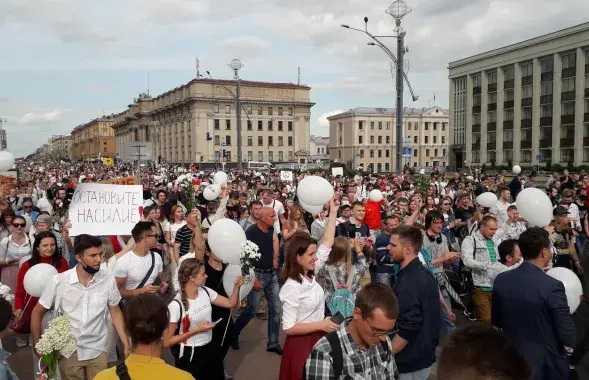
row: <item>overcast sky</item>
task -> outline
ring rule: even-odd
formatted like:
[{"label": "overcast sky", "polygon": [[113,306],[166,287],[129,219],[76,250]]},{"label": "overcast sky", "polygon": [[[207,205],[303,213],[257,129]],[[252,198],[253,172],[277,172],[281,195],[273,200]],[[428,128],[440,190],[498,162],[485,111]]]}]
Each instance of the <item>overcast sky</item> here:
[{"label": "overcast sky", "polygon": [[[312,134],[327,135],[327,115],[360,106],[393,107],[394,89],[387,56],[378,48],[367,46],[368,38],[362,34],[341,28],[341,23],[363,28],[363,16],[369,16],[369,30],[378,35],[393,35],[393,19],[384,12],[390,3],[378,0],[249,0],[0,0],[0,116],[7,119],[9,149],[18,157],[30,153],[54,134],[69,134],[75,126],[105,113],[120,112],[141,92],[146,91],[149,71],[151,94],[156,95],[195,78],[195,58],[199,56],[202,71],[209,70],[215,78],[231,78],[227,64],[232,58],[240,58],[245,65],[241,72],[242,79],[262,81],[297,82],[297,67],[301,66],[301,83],[312,86]],[[407,34],[409,79],[420,100],[414,103],[406,96],[405,106],[424,107],[435,104],[448,107],[447,63],[451,61],[584,22],[589,18],[589,0],[517,0],[501,1],[479,0],[406,0],[413,12],[402,20]],[[386,39],[390,48],[396,52],[395,39]]]}]

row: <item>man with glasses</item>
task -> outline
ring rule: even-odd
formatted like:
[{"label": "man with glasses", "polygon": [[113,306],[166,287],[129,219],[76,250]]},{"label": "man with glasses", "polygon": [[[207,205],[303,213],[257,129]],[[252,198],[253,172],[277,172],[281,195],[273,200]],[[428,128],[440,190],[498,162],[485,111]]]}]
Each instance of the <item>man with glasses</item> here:
[{"label": "man with glasses", "polygon": [[29,216],[31,219],[33,223],[37,221],[36,220],[39,215],[39,213],[33,209],[33,200],[30,198],[25,198],[23,201],[22,206],[22,210],[17,211],[16,214],[18,216]]},{"label": "man with glasses", "polygon": [[389,248],[392,262],[399,264],[400,269],[394,289],[399,305],[399,316],[397,320],[397,325],[398,332],[392,340],[392,348],[399,371],[401,380],[427,380],[436,358],[436,350],[440,332],[441,320],[440,316],[441,304],[438,284],[427,268],[423,266],[418,256],[419,251],[422,247],[423,239],[422,231],[418,227],[410,226],[401,226],[394,230],[391,237]]},{"label": "man with glasses", "polygon": [[159,233],[157,226],[153,222],[143,221],[136,224],[132,231],[132,236],[135,241],[135,248],[117,259],[113,272],[122,297],[125,301],[136,295],[144,293],[165,293],[169,286],[164,282],[163,263],[161,256],[150,251],[157,245]]},{"label": "man with glasses", "polygon": [[320,339],[313,348],[307,359],[304,371],[303,380],[323,380],[340,379],[341,375],[346,374],[348,378],[371,380],[397,380],[399,376],[392,348],[392,341],[390,337],[399,313],[396,296],[388,286],[381,284],[368,284],[359,291],[356,297],[354,311],[351,318],[341,324],[339,328]]}]

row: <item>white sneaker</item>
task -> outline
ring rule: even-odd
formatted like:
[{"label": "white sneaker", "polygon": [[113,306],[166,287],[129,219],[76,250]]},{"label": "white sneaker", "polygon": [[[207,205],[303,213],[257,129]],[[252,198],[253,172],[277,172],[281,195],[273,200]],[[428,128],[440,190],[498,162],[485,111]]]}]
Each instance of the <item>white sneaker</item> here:
[{"label": "white sneaker", "polygon": [[16,339],[16,343],[17,347],[22,348],[22,347],[26,347],[28,344],[28,340],[19,335]]}]

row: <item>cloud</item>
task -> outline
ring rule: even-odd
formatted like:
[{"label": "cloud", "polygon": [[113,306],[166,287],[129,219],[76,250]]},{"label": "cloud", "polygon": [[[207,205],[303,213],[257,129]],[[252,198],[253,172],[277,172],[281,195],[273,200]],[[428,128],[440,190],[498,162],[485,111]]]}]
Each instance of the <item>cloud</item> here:
[{"label": "cloud", "polygon": [[223,41],[219,45],[219,50],[231,56],[238,57],[243,60],[248,58],[253,59],[257,58],[265,54],[267,50],[271,47],[270,43],[262,39],[251,36],[240,36],[238,37],[233,37]]},{"label": "cloud", "polygon": [[26,125],[33,124],[37,125],[44,124],[52,124],[60,120],[63,114],[63,110],[54,110],[46,112],[31,112],[27,113],[18,119],[16,122],[21,125]]},{"label": "cloud", "polygon": [[333,110],[323,113],[317,120],[317,126],[315,127],[322,127],[329,126],[329,122],[327,119],[328,117],[344,112],[341,110]]}]

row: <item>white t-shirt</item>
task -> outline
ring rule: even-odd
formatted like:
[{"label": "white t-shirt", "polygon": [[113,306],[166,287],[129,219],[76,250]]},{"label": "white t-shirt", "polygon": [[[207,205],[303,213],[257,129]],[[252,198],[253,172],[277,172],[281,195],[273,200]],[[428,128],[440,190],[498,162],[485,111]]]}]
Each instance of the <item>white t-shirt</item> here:
[{"label": "white t-shirt", "polygon": [[[217,298],[217,292],[207,287],[206,290],[202,286],[198,291],[198,295],[196,299],[192,300],[188,299],[189,307],[187,311],[182,306],[183,318],[187,313],[190,319],[190,330],[195,329],[201,322],[208,321],[212,322],[211,317],[212,310],[211,303]],[[203,346],[211,342],[213,330],[209,330],[209,331],[195,335],[188,339],[186,346]],[[170,323],[179,323],[181,310],[177,301],[172,301],[168,306],[170,314]],[[177,295],[175,299],[181,302],[181,296]],[[185,333],[183,332],[181,327],[180,333]]]},{"label": "white t-shirt", "polygon": [[[127,278],[124,288],[126,290],[136,289],[138,285],[142,282],[148,271],[151,266],[152,261],[151,256],[151,252],[142,257],[136,255],[132,250],[121,257],[116,261],[113,273],[115,277]],[[160,255],[156,253],[153,253],[155,261],[154,268],[148,280],[144,285],[151,285],[163,270],[163,263]]]},{"label": "white t-shirt", "polygon": [[171,241],[174,242],[175,240],[176,234],[180,228],[187,224],[185,220],[184,220],[180,223],[176,223],[170,224],[169,229],[169,230],[171,234]]}]

